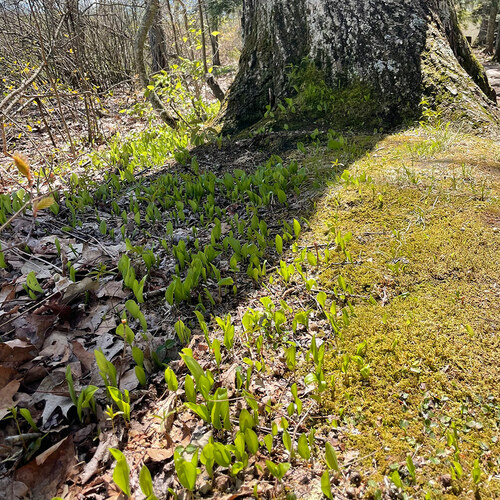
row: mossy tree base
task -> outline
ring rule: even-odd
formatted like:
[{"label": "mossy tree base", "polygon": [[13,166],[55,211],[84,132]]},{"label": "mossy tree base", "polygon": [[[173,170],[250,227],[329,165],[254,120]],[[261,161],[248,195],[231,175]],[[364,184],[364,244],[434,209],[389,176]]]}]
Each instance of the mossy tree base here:
[{"label": "mossy tree base", "polygon": [[489,85],[484,70],[474,57],[465,39],[459,29],[454,8],[448,0],[417,0],[391,3],[387,0],[347,0],[341,3],[334,0],[247,0],[244,9],[244,46],[240,62],[240,70],[230,91],[224,113],[226,131],[232,132],[244,129],[260,120],[268,106],[274,107],[286,97],[290,97],[298,92],[289,78],[290,65],[299,66],[307,57],[324,76],[324,83],[336,91],[360,85],[371,98],[369,109],[374,119],[391,126],[419,116],[421,100],[425,99],[448,116],[466,118],[478,126],[500,122],[500,115],[493,101],[494,93]]}]

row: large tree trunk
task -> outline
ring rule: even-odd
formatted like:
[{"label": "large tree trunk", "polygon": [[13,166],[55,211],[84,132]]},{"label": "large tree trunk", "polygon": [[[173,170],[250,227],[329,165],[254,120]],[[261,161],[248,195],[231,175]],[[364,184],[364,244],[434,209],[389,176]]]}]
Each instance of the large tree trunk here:
[{"label": "large tree trunk", "polygon": [[[287,69],[290,64],[299,65],[307,58],[320,70],[328,87],[339,93],[337,100],[342,103],[336,116],[335,109],[328,108],[330,121],[345,120],[341,115],[352,113],[353,124],[371,126],[375,123],[391,126],[418,116],[420,104],[423,98],[452,118],[467,118],[477,125],[488,123],[498,116],[493,100],[495,95],[488,83],[484,70],[474,57],[458,26],[456,14],[450,0],[244,0],[243,17],[244,47],[241,55],[239,72],[230,90],[225,111],[225,131],[234,132],[253,124],[262,118],[267,107],[300,90],[300,81],[290,82]],[[359,123],[355,114],[368,108],[369,114]],[[358,104],[346,102],[356,96],[362,100]],[[303,76],[307,86],[311,75],[306,72]],[[335,103],[335,94],[329,99]]]}]

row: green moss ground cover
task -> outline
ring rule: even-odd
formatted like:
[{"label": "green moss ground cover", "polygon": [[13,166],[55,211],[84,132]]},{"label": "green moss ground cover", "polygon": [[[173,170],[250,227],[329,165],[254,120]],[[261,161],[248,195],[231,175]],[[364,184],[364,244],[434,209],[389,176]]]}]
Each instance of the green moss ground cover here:
[{"label": "green moss ground cover", "polygon": [[[478,493],[484,498],[498,498],[500,494],[498,472],[500,465],[499,427],[500,423],[499,341],[500,311],[500,235],[498,226],[500,165],[499,145],[485,140],[448,133],[441,135],[422,130],[389,137],[379,143],[375,151],[354,164],[350,170],[353,179],[365,172],[373,181],[357,185],[346,183],[330,192],[320,203],[312,224],[313,240],[324,243],[333,230],[352,233],[349,249],[356,264],[342,267],[342,275],[352,286],[355,315],[326,356],[325,372],[333,375],[323,410],[334,417],[334,423],[345,428],[346,448],[358,450],[366,478],[377,482],[397,469],[417,499],[426,492],[433,498],[455,497],[469,498]],[[346,374],[341,372],[342,354],[356,355],[356,346],[362,344],[372,373],[367,379],[360,378],[358,368],[352,362]],[[318,281],[325,290],[338,284],[339,267],[326,265],[321,270]],[[482,472],[482,483],[477,487],[472,484],[471,472],[477,458]],[[409,476],[405,462],[410,454],[416,467],[416,482]],[[370,303],[359,296],[372,297]]]}]

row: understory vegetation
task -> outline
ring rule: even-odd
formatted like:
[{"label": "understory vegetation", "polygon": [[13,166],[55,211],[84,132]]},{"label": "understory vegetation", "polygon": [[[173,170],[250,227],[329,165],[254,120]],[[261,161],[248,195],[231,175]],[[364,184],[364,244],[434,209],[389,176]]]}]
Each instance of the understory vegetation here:
[{"label": "understory vegetation", "polygon": [[[304,495],[312,488],[331,498],[342,491],[352,495],[438,498],[445,496],[495,498],[498,494],[498,381],[495,375],[498,319],[498,151],[495,143],[455,133],[446,125],[424,125],[400,134],[386,137],[315,131],[301,134],[295,146],[255,167],[226,168],[204,165],[204,149],[189,151],[182,142],[175,142],[177,166],[151,175],[143,175],[146,165],[156,153],[153,143],[170,144],[161,130],[145,132],[94,158],[118,168],[97,185],[90,178],[71,177],[71,188],[50,206],[60,222],[56,225],[40,212],[29,228],[35,233],[52,223],[45,260],[61,274],[39,280],[33,270],[27,275],[21,304],[46,304],[42,317],[55,325],[75,308],[65,298],[66,290],[80,283],[78,303],[89,318],[101,306],[99,322],[112,320],[114,333],[106,344],[87,337],[83,346],[96,357],[97,371],[73,373],[73,364],[55,369],[65,376],[71,409],[61,416],[73,429],[89,425],[105,436],[116,435],[121,443],[109,448],[116,461],[112,480],[126,496],[140,490],[149,498],[183,490],[206,494],[241,487],[250,495]],[[17,428],[21,447],[8,461],[26,461],[59,434],[51,428],[49,412],[21,407],[11,409],[4,432]],[[133,432],[135,420],[155,431],[147,436],[148,447],[164,449],[176,475],[162,483],[156,479],[158,460],[147,463]],[[29,191],[2,196],[2,216],[4,224],[32,195]],[[98,267],[70,242],[84,239],[90,234],[102,251]],[[133,392],[152,383],[157,387],[145,413],[134,401]],[[122,299],[103,307],[103,288],[116,283],[115,291]],[[12,270],[8,251],[1,253],[5,274]],[[161,328],[161,310],[166,311],[173,327]],[[223,140],[210,146],[212,155],[225,151]],[[53,301],[53,290],[62,290],[62,301]],[[132,369],[135,384],[122,384]],[[170,361],[179,344],[181,361]],[[3,345],[18,348],[13,338]]]},{"label": "understory vegetation", "polygon": [[[70,158],[56,148],[41,161],[8,151],[21,140],[1,135],[9,170],[2,169],[0,206],[0,488],[11,498],[93,499],[242,498],[500,499],[500,381],[498,376],[500,312],[500,149],[498,140],[466,134],[423,100],[420,104],[421,121],[391,133],[375,113],[377,98],[362,84],[333,92],[309,60],[288,70],[296,94],[270,106],[260,122],[237,137],[223,137],[218,119],[221,104],[207,97],[202,62],[181,57],[153,77],[145,92],[158,94],[178,122],[175,130],[155,119],[147,99],[137,99],[117,116],[141,123],[133,132],[124,127],[101,145],[90,121],[88,145]],[[202,31],[185,27],[198,44]],[[233,69],[217,65],[218,77]]]}]

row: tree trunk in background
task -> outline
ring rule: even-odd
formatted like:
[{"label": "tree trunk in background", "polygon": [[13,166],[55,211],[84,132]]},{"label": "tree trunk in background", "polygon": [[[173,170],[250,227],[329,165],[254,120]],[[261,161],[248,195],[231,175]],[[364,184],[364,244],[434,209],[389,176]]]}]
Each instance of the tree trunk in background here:
[{"label": "tree trunk in background", "polygon": [[[491,115],[496,119],[497,109],[493,103],[494,93],[488,83],[484,70],[471,53],[470,47],[459,29],[455,10],[450,0],[337,0],[244,0],[243,25],[244,43],[238,74],[230,90],[224,115],[226,132],[234,132],[250,126],[262,118],[267,105],[293,95],[294,91],[287,75],[289,64],[300,65],[304,58],[309,58],[324,76],[324,82],[331,89],[345,90],[355,94],[358,89],[366,103],[361,102],[359,109],[370,107],[370,115],[385,126],[392,126],[419,115],[420,103],[423,98],[450,118],[470,120],[477,126],[491,123]],[[335,124],[336,117],[334,112],[328,119]],[[346,98],[345,92],[338,98]],[[345,104],[340,110],[346,111]]]},{"label": "tree trunk in background", "polygon": [[488,27],[486,37],[486,49],[489,54],[493,54],[495,46],[495,41],[496,19],[498,11],[498,7],[499,1],[497,0],[491,0],[490,10],[488,22]]},{"label": "tree trunk in background", "polygon": [[139,78],[140,82],[144,89],[148,91],[148,99],[155,111],[166,124],[173,128],[177,126],[177,120],[169,114],[155,90],[151,90],[147,88],[149,84],[149,77],[147,73],[144,58],[144,47],[148,32],[153,24],[157,13],[159,10],[159,0],[147,0],[144,13],[139,25],[134,46],[134,53],[135,65]]},{"label": "tree trunk in background", "polygon": [[155,16],[151,27],[149,33],[150,50],[152,59],[152,71],[155,73],[168,67],[168,62],[166,46],[166,39],[164,31],[161,24],[161,14],[159,8]]},{"label": "tree trunk in background", "polygon": [[488,16],[484,16],[482,19],[479,31],[476,39],[473,43],[474,48],[475,47],[481,47],[485,46],[486,42],[486,37],[488,26]]},{"label": "tree trunk in background", "polygon": [[204,19],[203,8],[201,0],[198,0],[198,8],[201,32],[202,57],[206,80],[207,84],[216,98],[222,103],[225,97],[224,93],[218,83],[213,76],[209,71],[207,60],[206,49],[205,26]]},{"label": "tree trunk in background", "polygon": [[212,65],[215,67],[221,67],[219,44],[219,34],[214,35],[212,33],[216,32],[217,33],[219,29],[219,19],[216,17],[209,18],[209,22],[210,36],[212,51]]},{"label": "tree trunk in background", "polygon": [[497,29],[496,47],[495,49],[494,60],[498,62],[500,62],[500,20],[499,18]]}]

